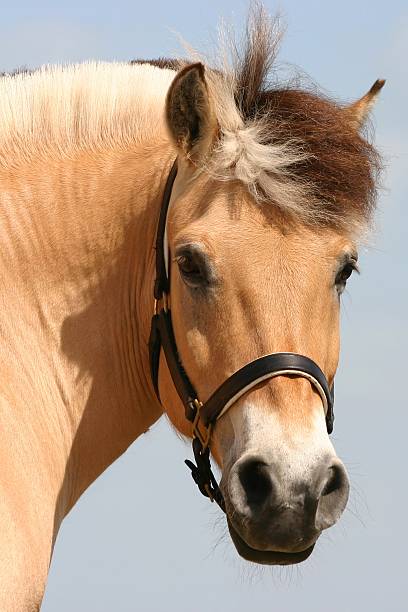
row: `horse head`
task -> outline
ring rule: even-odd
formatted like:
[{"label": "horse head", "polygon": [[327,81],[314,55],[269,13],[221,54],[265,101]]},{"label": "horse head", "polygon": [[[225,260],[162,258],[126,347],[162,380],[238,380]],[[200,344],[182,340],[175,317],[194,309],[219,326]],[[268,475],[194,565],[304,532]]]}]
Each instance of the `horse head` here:
[{"label": "horse head", "polygon": [[[171,281],[168,302],[180,366],[189,378],[202,403],[239,369],[262,356],[289,353],[306,357],[319,367],[328,386],[332,389],[339,358],[340,297],[357,264],[357,242],[372,213],[377,159],[375,152],[359,130],[374,99],[384,82],[378,81],[366,96],[352,105],[340,106],[311,92],[284,88],[266,89],[263,82],[268,56],[255,51],[267,47],[254,37],[238,73],[230,74],[205,69],[203,63],[187,64],[176,76],[167,95],[166,112],[168,129],[177,152],[178,168],[169,200],[165,240],[167,275]],[[314,378],[285,370],[255,380],[219,411],[206,442],[222,471],[220,486],[231,536],[240,555],[252,561],[270,564],[298,563],[309,556],[320,533],[338,521],[348,501],[349,483],[345,467],[337,455],[327,431],[327,403]],[[164,359],[160,368],[160,397],[175,428],[189,437],[192,432]]]}]

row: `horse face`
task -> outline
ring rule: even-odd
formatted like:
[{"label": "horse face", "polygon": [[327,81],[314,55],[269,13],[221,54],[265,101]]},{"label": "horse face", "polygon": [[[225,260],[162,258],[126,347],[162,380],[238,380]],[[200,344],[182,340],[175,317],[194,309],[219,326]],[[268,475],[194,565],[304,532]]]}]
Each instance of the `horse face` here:
[{"label": "horse face", "polygon": [[[289,351],[309,356],[318,363],[331,384],[337,367],[339,347],[339,296],[353,267],[356,256],[352,244],[332,231],[314,231],[281,219],[273,207],[258,207],[239,184],[220,187],[204,176],[192,181],[186,180],[187,168],[182,168],[175,189],[168,226],[171,257],[171,308],[176,339],[181,360],[201,399],[206,400],[216,388],[235,371],[257,357],[274,352]],[[267,563],[292,563],[303,560],[311,551],[320,532],[335,523],[346,505],[348,494],[348,479],[343,465],[336,455],[327,433],[322,402],[314,387],[305,379],[282,376],[264,382],[246,394],[216,423],[211,449],[222,470],[221,488],[225,498],[231,535],[241,555],[251,560]],[[162,395],[170,417],[179,430],[189,435],[189,427],[164,367]]]}]

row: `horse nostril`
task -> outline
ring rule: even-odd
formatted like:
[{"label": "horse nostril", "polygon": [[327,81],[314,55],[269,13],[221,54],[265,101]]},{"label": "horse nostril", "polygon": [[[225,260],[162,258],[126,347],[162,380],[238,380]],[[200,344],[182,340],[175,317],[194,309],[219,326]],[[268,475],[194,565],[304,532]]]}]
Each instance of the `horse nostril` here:
[{"label": "horse nostril", "polygon": [[329,475],[321,494],[322,497],[330,494],[334,492],[342,487],[343,479],[343,471],[336,465],[334,465],[329,468]]},{"label": "horse nostril", "polygon": [[320,531],[329,527],[337,521],[344,509],[347,502],[349,491],[349,483],[345,469],[339,461],[332,463],[325,473],[325,481],[319,498],[315,520],[315,527]]},{"label": "horse nostril", "polygon": [[272,483],[268,468],[268,466],[263,462],[259,460],[251,459],[240,465],[238,475],[247,499],[247,504],[250,506],[262,504],[270,495],[272,491]]}]

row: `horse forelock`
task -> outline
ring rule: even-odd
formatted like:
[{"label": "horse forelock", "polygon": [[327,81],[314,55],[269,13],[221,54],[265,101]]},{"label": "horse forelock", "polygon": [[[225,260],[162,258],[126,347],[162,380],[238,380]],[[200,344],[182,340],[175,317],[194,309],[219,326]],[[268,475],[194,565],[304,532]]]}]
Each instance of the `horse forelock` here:
[{"label": "horse forelock", "polygon": [[[271,20],[262,7],[255,5],[248,23],[246,38],[241,48],[234,40],[222,37],[223,48],[217,56],[224,58],[222,66],[206,69],[206,75],[219,125],[219,136],[211,153],[205,161],[206,170],[219,180],[238,179],[246,185],[257,202],[270,201],[284,212],[295,214],[299,220],[308,223],[348,229],[360,233],[369,223],[373,214],[381,167],[380,157],[369,140],[367,131],[359,131],[350,123],[342,105],[319,92],[316,85],[300,88],[299,79],[294,78],[283,84],[278,79],[275,61],[281,36],[278,20]],[[194,59],[199,57],[193,52]]]}]

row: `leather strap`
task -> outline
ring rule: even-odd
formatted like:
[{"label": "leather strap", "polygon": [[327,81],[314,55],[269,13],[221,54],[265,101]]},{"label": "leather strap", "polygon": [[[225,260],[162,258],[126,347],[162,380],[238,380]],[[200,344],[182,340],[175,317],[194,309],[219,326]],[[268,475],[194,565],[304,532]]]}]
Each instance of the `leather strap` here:
[{"label": "leather strap", "polygon": [[326,415],[327,428],[331,434],[333,423],[333,398],[326,378],[317,364],[308,357],[298,354],[282,352],[263,356],[245,365],[221,384],[200,409],[201,419],[206,426],[218,419],[245,393],[258,384],[265,380],[282,375],[300,376],[308,379],[316,389],[321,397]]},{"label": "leather strap", "polygon": [[168,210],[171,197],[172,189],[177,173],[177,158],[172,166],[165,185],[163,196],[162,205],[160,211],[155,244],[156,258],[156,276],[154,288],[154,297],[156,300],[160,300],[164,294],[169,294],[169,281],[166,270],[164,247],[164,239],[166,228]]},{"label": "leather strap", "polygon": [[196,392],[186,373],[180,360],[174,335],[170,311],[164,311],[162,310],[159,315],[158,325],[162,346],[174,385],[180,398],[184,405],[187,419],[192,422],[195,416],[195,412],[194,403],[197,398]]}]

